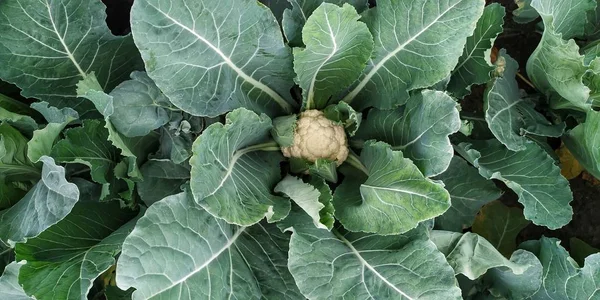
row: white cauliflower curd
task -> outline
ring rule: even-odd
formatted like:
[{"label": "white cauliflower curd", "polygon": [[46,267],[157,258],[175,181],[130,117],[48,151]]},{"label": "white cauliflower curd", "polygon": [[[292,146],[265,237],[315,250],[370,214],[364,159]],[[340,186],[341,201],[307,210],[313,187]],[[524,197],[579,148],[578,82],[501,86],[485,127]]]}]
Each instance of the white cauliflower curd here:
[{"label": "white cauliflower curd", "polygon": [[326,118],[322,112],[318,110],[308,110],[301,113],[296,125],[293,142],[292,146],[282,148],[282,152],[285,157],[291,157],[302,158],[311,162],[321,159],[335,160],[338,166],[342,164],[346,159],[348,154],[347,138],[343,127]]}]

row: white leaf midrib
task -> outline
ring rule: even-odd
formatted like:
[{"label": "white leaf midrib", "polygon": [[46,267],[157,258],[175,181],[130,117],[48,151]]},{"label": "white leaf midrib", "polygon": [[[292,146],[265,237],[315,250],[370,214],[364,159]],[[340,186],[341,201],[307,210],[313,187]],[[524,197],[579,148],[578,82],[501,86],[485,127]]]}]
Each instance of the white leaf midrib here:
[{"label": "white leaf midrib", "polygon": [[[86,77],[86,72],[84,72],[82,68],[76,60],[73,54],[70,50],[66,44],[64,39],[60,34],[58,31],[57,27],[52,14],[50,5],[47,0],[45,2],[46,9],[47,7],[48,15],[49,19],[53,27],[53,30],[61,44],[65,50],[68,57],[72,62],[77,69],[80,75],[84,78]],[[66,6],[65,9],[66,11]]]},{"label": "white leaf midrib", "polygon": [[215,260],[219,258],[221,254],[233,246],[241,234],[245,231],[247,227],[240,227],[234,234],[227,242],[224,246],[215,253],[212,254],[203,264],[196,268],[187,275],[176,281],[147,297],[149,299],[161,294],[162,293],[184,282],[188,279],[206,268]]},{"label": "white leaf midrib", "polygon": [[335,36],[328,16],[328,11],[325,11],[324,13],[329,32],[328,33],[331,39],[333,46],[331,52],[323,61],[315,71],[312,79],[310,84],[306,110],[310,109],[311,105],[314,101],[314,97],[316,80],[320,70],[324,67],[327,62],[337,53],[338,49]]},{"label": "white leaf midrib", "polygon": [[231,61],[231,58],[224,53],[216,46],[192,29],[178,21],[154,5],[148,4],[176,25],[180,27],[191,34],[206,45],[218,55],[220,56],[222,60],[244,80],[267,94],[274,100],[285,110],[291,113],[293,110],[290,104],[285,100],[276,92],[266,85],[250,76],[247,74]]},{"label": "white leaf midrib", "polygon": [[[351,103],[353,99],[357,96],[376,73],[384,66],[386,62],[394,57],[408,45],[414,41],[433,26],[447,13],[463,1],[458,1],[450,6],[445,10],[438,15],[431,23],[424,27],[418,32],[396,48],[387,55],[375,65],[359,83],[350,93],[343,98],[344,102]],[[394,33],[396,30],[394,27]]]},{"label": "white leaf midrib", "polygon": [[[354,247],[351,242],[347,240],[344,236],[336,232],[333,232],[351,251],[356,257],[359,261],[363,267],[365,267],[381,280],[388,286],[409,300],[415,300],[412,298],[389,281],[363,258],[359,251]],[[362,274],[364,275],[364,271]]]}]

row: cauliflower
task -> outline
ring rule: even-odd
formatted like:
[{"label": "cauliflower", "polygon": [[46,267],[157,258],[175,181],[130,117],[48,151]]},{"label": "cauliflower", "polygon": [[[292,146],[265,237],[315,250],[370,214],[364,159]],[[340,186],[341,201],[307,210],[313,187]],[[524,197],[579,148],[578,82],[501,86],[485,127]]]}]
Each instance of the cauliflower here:
[{"label": "cauliflower", "polygon": [[283,147],[282,152],[285,157],[291,157],[302,158],[311,162],[315,162],[319,158],[335,161],[339,167],[346,159],[348,155],[347,139],[343,127],[326,118],[322,112],[318,110],[308,110],[300,114],[300,117],[296,124],[294,135],[293,145],[288,147]]}]

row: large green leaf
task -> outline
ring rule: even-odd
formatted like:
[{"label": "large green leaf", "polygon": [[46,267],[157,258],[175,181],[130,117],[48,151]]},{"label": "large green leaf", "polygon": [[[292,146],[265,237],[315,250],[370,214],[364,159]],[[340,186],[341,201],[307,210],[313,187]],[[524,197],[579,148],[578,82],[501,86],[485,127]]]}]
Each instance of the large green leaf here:
[{"label": "large green leaf", "polygon": [[402,150],[403,154],[413,162],[425,176],[429,177],[443,173],[448,167],[454,152],[448,136],[459,131],[461,122],[456,102],[444,92],[425,90],[414,94],[408,101],[406,105],[393,110],[382,110],[374,109],[369,112],[367,119],[363,121],[356,135],[357,142],[372,139],[383,141],[391,145],[393,150]]},{"label": "large green leaf", "polygon": [[148,74],[174,105],[193,115],[216,116],[240,107],[273,115],[284,113],[292,113],[293,105],[288,92],[293,85],[292,57],[289,49],[284,43],[280,28],[269,8],[265,7],[254,0],[225,0],[221,1],[205,0],[196,1],[193,6],[183,0],[144,0],[135,2],[132,11],[132,30],[135,41],[142,54]]},{"label": "large green leaf", "polygon": [[[244,225],[250,225],[258,222],[266,216],[269,221],[276,221],[282,219],[289,212],[290,202],[284,198],[272,194],[272,189],[281,179],[279,164],[283,159],[277,144],[269,141],[269,135],[272,127],[271,120],[265,115],[258,115],[241,107],[228,114],[226,124],[216,123],[208,127],[194,143],[193,150],[194,154],[190,160],[191,170],[191,190],[196,201],[212,214],[233,224]],[[278,152],[265,154],[265,150]]]},{"label": "large green leaf", "polygon": [[400,234],[416,227],[418,223],[438,216],[445,212],[450,206],[450,195],[441,185],[423,176],[416,166],[399,151],[393,151],[390,146],[382,142],[368,141],[361,153],[360,160],[368,174],[348,174],[340,186],[335,190],[333,202],[337,219],[349,230],[382,234]]},{"label": "large green leaf", "polygon": [[587,17],[587,13],[596,9],[596,0],[531,0],[530,4],[539,14],[542,18],[545,30],[551,30],[556,33],[561,34],[563,39],[567,40],[576,37],[582,36],[585,31],[585,26],[588,21]]},{"label": "large green leaf", "polygon": [[4,272],[0,278],[0,299],[21,300],[30,300],[35,299],[26,295],[18,280],[19,271],[22,266],[23,265],[16,262],[12,262],[5,268]]},{"label": "large green leaf", "polygon": [[451,206],[444,214],[436,218],[435,223],[435,227],[440,229],[458,232],[462,232],[466,228],[471,227],[476,215],[481,207],[488,202],[498,199],[502,194],[501,190],[497,188],[493,182],[483,177],[478,173],[477,169],[471,166],[459,156],[454,156],[447,171],[433,178],[443,182],[451,197]]},{"label": "large green leaf", "polygon": [[183,164],[176,164],[172,161],[167,159],[152,159],[145,163],[140,170],[144,178],[145,179],[137,184],[137,191],[141,198],[148,206],[170,195],[181,193],[181,186],[189,180],[190,176],[190,169],[189,165]]},{"label": "large green leaf", "polygon": [[554,108],[572,108],[585,111],[589,109],[591,103],[589,96],[590,89],[583,84],[582,79],[588,68],[584,63],[584,56],[579,54],[579,47],[572,38],[583,34],[588,12],[596,8],[596,0],[532,0],[531,5],[541,16],[545,27],[543,35],[539,45],[529,58],[527,65],[527,72],[531,80],[539,90],[551,97],[561,97],[567,100],[566,102],[558,100],[553,103]]},{"label": "large green leaf", "polygon": [[347,3],[341,8],[335,4],[323,3],[313,13],[308,19],[303,31],[303,40],[306,45],[306,49],[294,48],[294,68],[299,86],[303,89],[304,109],[322,109],[326,107],[332,97],[336,96],[354,82],[362,72],[373,51],[373,38],[366,25],[358,21],[359,16],[354,8]]},{"label": "large green leaf", "polygon": [[484,141],[470,143],[461,143],[457,150],[468,160],[478,168],[481,175],[489,179],[497,179],[503,182],[519,196],[519,201],[524,207],[525,218],[538,225],[545,226],[551,229],[557,229],[569,223],[572,217],[573,211],[569,204],[573,198],[568,182],[560,173],[559,167],[554,164],[554,160],[540,147],[534,143],[526,144],[526,150],[514,152],[507,149],[499,142],[495,140]]},{"label": "large green leaf", "polygon": [[214,217],[202,209],[185,192],[166,198],[152,205],[137,223],[134,230],[125,240],[122,253],[117,264],[117,284],[122,289],[136,288],[132,299],[302,299],[287,268],[287,254],[289,238],[278,230],[274,225],[262,223],[249,227],[237,227]]},{"label": "large green leaf", "polygon": [[122,83],[113,90],[110,94],[113,98],[114,108],[114,113],[110,116],[110,120],[116,130],[128,137],[145,136],[151,131],[164,125],[170,120],[169,115],[169,110],[173,109],[168,99],[162,93],[150,78],[143,72],[132,72],[131,79]]},{"label": "large green leaf", "polygon": [[359,13],[368,8],[368,0],[286,0],[291,4],[291,8],[286,9],[283,13],[282,26],[284,32],[290,46],[298,47],[303,45],[303,41],[302,30],[308,19],[315,10],[323,3],[330,3],[341,6],[342,4],[347,3],[352,4]]},{"label": "large green leaf", "polygon": [[587,115],[586,121],[580,124],[567,133],[563,138],[565,144],[569,150],[583,167],[590,173],[597,178],[600,178],[600,112],[590,111]]},{"label": "large green leaf", "polygon": [[457,63],[468,36],[472,35],[477,21],[483,13],[485,1],[459,0],[379,0],[375,8],[371,9],[365,14],[364,21],[370,29],[375,41],[375,48],[373,56],[359,80],[350,92],[343,100],[358,108],[373,106],[384,109],[388,109],[405,103],[409,96],[408,91],[433,85],[448,76]]},{"label": "large green leaf", "polygon": [[[442,231],[432,231],[431,238],[441,252],[445,254],[448,262],[454,269],[456,274],[460,274],[471,280],[481,281],[479,289],[484,295],[489,293],[502,299],[525,299],[535,293],[542,283],[542,266],[533,253],[523,250],[518,250],[511,254],[510,260],[506,258],[487,241],[476,234],[468,232],[464,234]],[[467,293],[474,291],[462,290]]]},{"label": "large green leaf", "polygon": [[135,220],[127,222],[135,216],[134,211],[122,210],[118,202],[100,203],[93,200],[80,202],[75,206],[69,215],[37,236],[23,244],[17,244],[16,249],[17,260],[26,260],[27,264],[20,268],[19,281],[27,293],[39,299],[85,299],[91,287],[94,280],[116,262],[115,257],[121,250],[121,245],[135,224]]},{"label": "large green leaf", "polygon": [[99,1],[56,1],[13,0],[0,2],[0,30],[3,34],[0,43],[0,61],[4,67],[0,69],[0,78],[21,87],[23,96],[42,99],[56,106],[68,106],[72,108],[81,102],[76,99],[75,87],[77,82],[93,71],[104,88],[109,90],[125,79],[131,71],[141,66],[139,57],[131,36],[122,37],[112,36],[106,24],[105,6]]},{"label": "large green leaf", "polygon": [[507,207],[499,201],[494,201],[484,206],[479,213],[472,227],[472,232],[479,234],[492,244],[496,249],[506,257],[509,257],[517,247],[516,242],[517,236],[530,222],[524,218],[522,210],[516,207]]},{"label": "large green leaf", "polygon": [[516,76],[518,69],[518,63],[506,54],[506,50],[502,49],[499,53],[497,63],[498,68],[503,68],[503,74],[492,81],[484,94],[485,112],[485,117],[489,128],[497,139],[501,142],[509,149],[513,151],[520,151],[526,148],[525,144],[532,142],[525,136],[529,135],[551,137],[560,137],[564,130],[565,124],[560,124],[554,125],[541,114],[534,109],[535,105],[529,98],[521,98],[521,94],[516,80]]},{"label": "large green leaf", "polygon": [[543,237],[538,241],[529,241],[519,246],[534,253],[539,259],[543,267],[543,283],[541,287],[531,299],[535,300],[548,299],[567,299],[571,300],[586,299],[596,299],[600,280],[600,254],[595,254],[586,258],[584,267],[580,269],[575,261],[571,258],[566,250],[560,245],[560,241],[554,238]]},{"label": "large green leaf", "polygon": [[307,299],[343,299],[349,297],[356,299],[418,299],[422,298],[439,299],[460,299],[460,291],[455,284],[454,274],[442,255],[424,233],[385,237],[371,234],[360,234],[340,231],[336,229],[332,232],[314,227],[310,219],[301,222],[301,218],[296,218],[291,229],[293,233],[290,241],[289,260],[288,266],[301,292]]},{"label": "large green leaf", "polygon": [[483,14],[478,21],[473,35],[467,38],[465,47],[462,55],[459,59],[458,64],[451,73],[451,79],[448,85],[448,91],[454,96],[458,98],[462,98],[470,93],[471,85],[489,82],[491,73],[494,68],[490,56],[493,45],[496,38],[503,30],[503,21],[505,14],[505,10],[503,6],[498,3],[493,3],[485,7]]},{"label": "large green leaf", "polygon": [[0,212],[0,240],[6,244],[12,245],[17,242],[22,242],[26,240],[37,236],[51,226],[63,219],[72,209],[78,200],[80,194],[76,185],[66,181],[64,168],[55,164],[54,159],[44,156],[40,160],[43,164],[41,179],[20,201],[11,207]]}]

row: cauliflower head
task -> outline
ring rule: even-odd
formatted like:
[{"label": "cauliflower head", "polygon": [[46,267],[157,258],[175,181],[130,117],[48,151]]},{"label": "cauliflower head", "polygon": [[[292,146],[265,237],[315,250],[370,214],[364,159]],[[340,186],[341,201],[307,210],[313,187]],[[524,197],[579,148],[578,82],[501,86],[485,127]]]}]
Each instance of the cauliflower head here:
[{"label": "cauliflower head", "polygon": [[335,160],[338,166],[342,164],[346,159],[348,155],[348,148],[346,135],[343,127],[326,118],[322,112],[318,110],[308,110],[301,113],[296,125],[294,136],[293,145],[288,147],[283,147],[282,152],[285,157],[291,157],[302,158],[311,162],[321,159]]}]

